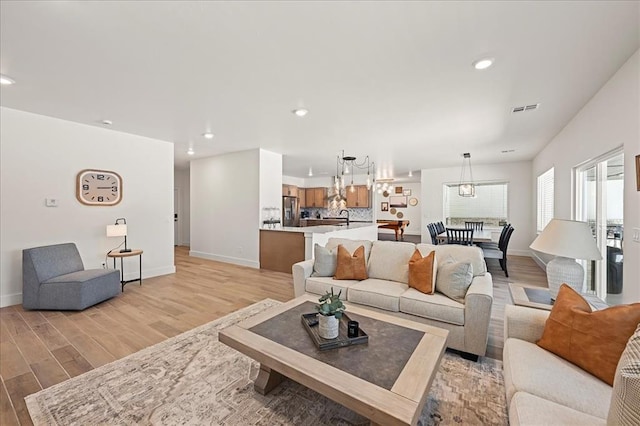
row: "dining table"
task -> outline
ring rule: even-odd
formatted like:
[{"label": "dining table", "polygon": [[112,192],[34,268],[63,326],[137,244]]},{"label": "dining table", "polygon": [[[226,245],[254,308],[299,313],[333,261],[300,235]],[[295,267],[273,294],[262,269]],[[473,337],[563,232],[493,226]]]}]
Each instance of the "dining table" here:
[{"label": "dining table", "polygon": [[[474,230],[473,237],[473,243],[489,242],[493,241],[492,238],[492,230]],[[437,236],[439,243],[447,243],[447,236],[446,232]],[[466,229],[464,228],[448,228],[451,229]]]}]

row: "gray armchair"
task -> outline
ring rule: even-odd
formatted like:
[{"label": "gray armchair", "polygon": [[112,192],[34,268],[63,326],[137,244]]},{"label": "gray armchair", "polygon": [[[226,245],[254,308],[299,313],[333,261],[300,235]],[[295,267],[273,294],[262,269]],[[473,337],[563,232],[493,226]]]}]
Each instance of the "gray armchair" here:
[{"label": "gray armchair", "polygon": [[85,270],[77,248],[74,242],[33,248],[23,250],[23,308],[28,309],[71,310],[81,310],[117,295],[121,293],[120,274],[118,270],[97,269]]}]

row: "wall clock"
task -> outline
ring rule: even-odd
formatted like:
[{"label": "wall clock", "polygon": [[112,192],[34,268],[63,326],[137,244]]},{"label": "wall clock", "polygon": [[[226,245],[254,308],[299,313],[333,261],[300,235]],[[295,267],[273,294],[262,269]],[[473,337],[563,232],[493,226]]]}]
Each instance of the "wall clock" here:
[{"label": "wall clock", "polygon": [[77,175],[76,184],[76,196],[78,200],[85,205],[98,206],[112,206],[118,204],[122,198],[122,178],[116,173],[112,171],[89,169],[81,170]]}]

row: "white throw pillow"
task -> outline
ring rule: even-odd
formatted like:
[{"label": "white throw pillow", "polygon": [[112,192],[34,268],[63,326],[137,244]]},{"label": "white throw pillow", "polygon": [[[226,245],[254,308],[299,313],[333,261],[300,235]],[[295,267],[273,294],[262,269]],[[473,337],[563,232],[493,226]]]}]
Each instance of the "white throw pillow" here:
[{"label": "white throw pillow", "polygon": [[616,370],[613,387],[610,406],[607,421],[607,426],[619,425],[623,426],[640,425],[640,324],[629,340],[622,354]]},{"label": "white throw pillow", "polygon": [[320,277],[334,277],[337,265],[337,248],[332,249],[328,249],[316,243],[314,246],[314,259],[313,272],[311,276]]},{"label": "white throw pillow", "polygon": [[438,264],[436,283],[436,291],[441,293],[454,300],[464,304],[465,298],[467,291],[470,286],[473,279],[473,267],[471,263],[455,262],[449,260],[442,263]]}]

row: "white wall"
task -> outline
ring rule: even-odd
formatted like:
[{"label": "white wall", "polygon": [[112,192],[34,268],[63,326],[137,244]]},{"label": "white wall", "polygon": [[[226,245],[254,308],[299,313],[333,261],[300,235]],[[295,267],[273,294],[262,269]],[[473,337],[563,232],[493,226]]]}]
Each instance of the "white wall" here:
[{"label": "white wall", "polygon": [[[624,170],[624,218],[625,236],[622,298],[624,302],[636,302],[640,300],[640,244],[631,240],[632,228],[640,228],[640,193],[636,189],[635,156],[640,153],[640,50],[636,52],[567,125],[534,159],[532,173],[532,187],[535,192],[536,177],[551,167],[555,167],[554,209],[556,218],[573,219],[573,192],[572,175],[574,167],[624,144],[625,165]],[[535,216],[529,227],[535,231]]]},{"label": "white wall", "polygon": [[178,236],[179,240],[174,242],[175,245],[189,246],[190,244],[190,173],[189,169],[174,169],[174,188],[178,190],[179,194],[179,204],[177,209],[178,217],[178,225],[179,229]]},{"label": "white wall", "polygon": [[[282,186],[283,182],[282,171],[282,155],[264,150],[260,150],[260,158],[259,169],[260,175],[259,182],[260,202],[259,200],[260,216],[260,220],[263,220],[262,213],[262,209],[275,207],[281,209],[282,207]],[[261,221],[258,226],[262,226]]]},{"label": "white wall", "polygon": [[[22,249],[44,245],[68,242],[76,242],[86,268],[99,268],[108,250],[118,245],[121,240],[106,237],[106,226],[114,223],[116,218],[126,217],[129,232],[128,243],[130,247],[143,249],[143,276],[148,277],[175,272],[173,245],[173,145],[170,143],[6,108],[0,108],[0,200],[0,306],[19,304],[22,300]],[[82,205],[75,197],[76,173],[85,168],[105,169],[117,172],[123,178],[123,201],[116,206],[100,207]],[[137,258],[125,263],[126,278],[137,277]],[[59,207],[45,207],[45,198],[57,198]]]},{"label": "white wall", "polygon": [[[191,203],[190,209],[191,215],[191,255],[230,263],[259,268],[259,231],[261,224],[261,203],[280,205],[281,201],[282,180],[281,155],[261,151],[257,149],[226,154],[192,161],[190,169]],[[261,178],[263,174],[271,174],[271,178],[266,178],[265,186],[271,189],[261,189]],[[278,161],[272,155],[280,156],[279,168],[274,164]],[[261,163],[264,159],[265,169],[261,171]]]},{"label": "white wall", "polygon": [[[474,181],[479,182],[499,181],[508,183],[508,220],[515,229],[510,240],[508,250],[510,254],[530,256],[529,246],[535,237],[535,228],[531,230],[531,223],[535,221],[535,204],[531,204],[533,199],[531,176],[532,162],[513,162],[511,163],[503,163],[476,165],[472,166]],[[422,191],[422,196],[420,200],[422,207],[422,241],[431,241],[426,225],[432,222],[444,221],[443,212],[443,184],[459,182],[460,176],[460,166],[451,168],[423,169],[421,173]]]},{"label": "white wall", "polygon": [[[418,182],[395,183],[394,186],[402,186],[403,190],[411,189],[411,196],[407,196],[407,201],[411,198],[417,198],[419,203],[415,206],[408,205],[407,208],[396,209],[404,214],[401,220],[409,220],[410,224],[405,230],[405,234],[410,235],[422,235],[422,229],[421,217],[422,201],[421,184]],[[374,188],[373,204],[374,216],[374,220],[380,219],[383,220],[399,220],[396,215],[392,215],[389,211],[385,212],[381,211],[381,202],[389,202],[389,198],[379,194]],[[380,229],[379,232],[384,233],[394,234],[395,232],[389,229]],[[401,195],[395,193],[395,189],[390,196]],[[431,238],[427,238],[424,242],[429,242]]]}]

